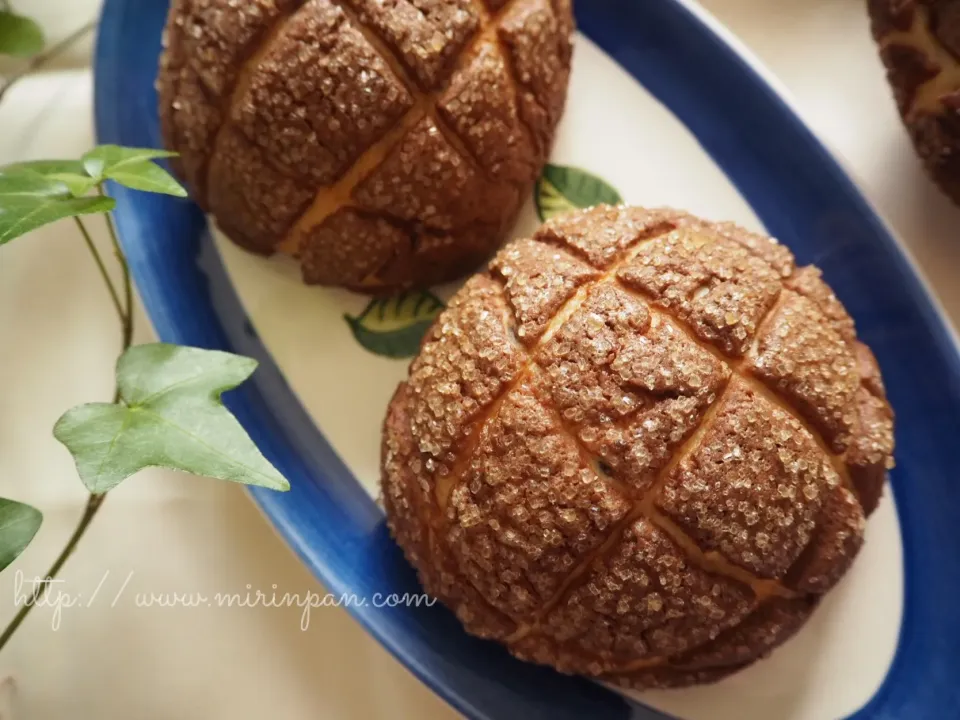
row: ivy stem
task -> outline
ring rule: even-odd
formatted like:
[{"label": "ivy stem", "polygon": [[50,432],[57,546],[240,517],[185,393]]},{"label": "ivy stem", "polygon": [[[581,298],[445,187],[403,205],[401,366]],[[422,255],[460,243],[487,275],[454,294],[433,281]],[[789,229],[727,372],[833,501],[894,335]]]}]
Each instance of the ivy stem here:
[{"label": "ivy stem", "polygon": [[58,574],[62,567],[72,554],[107,496],[90,494],[85,510],[74,532],[62,551],[48,571],[43,581],[36,581],[32,595],[21,607],[15,616],[0,635],[0,651],[4,647],[28,615],[37,602],[50,581]]},{"label": "ivy stem", "polygon": [[[115,257],[122,270],[124,297],[123,342],[123,350],[129,348],[132,342],[133,326],[133,301],[132,282],[128,264],[118,237],[113,218],[110,213],[105,213],[105,218]],[[97,189],[101,196],[106,197],[101,184]]]},{"label": "ivy stem", "polygon": [[31,58],[24,67],[10,76],[0,88],[0,101],[4,96],[14,84],[66,50],[94,29],[97,25],[97,21],[91,21],[74,32],[55,45]]},{"label": "ivy stem", "polygon": [[[118,235],[111,213],[105,213],[105,218],[115,257],[121,268],[123,280],[124,302],[124,311],[121,315],[122,329],[122,347],[123,351],[129,348],[132,342],[133,330],[133,299],[132,282],[128,264],[119,241]],[[102,184],[96,187],[100,195],[106,197]],[[113,401],[116,402],[120,399],[118,395]]]},{"label": "ivy stem", "polygon": [[74,220],[84,238],[86,244],[97,266],[110,294],[112,301],[117,312],[122,325],[126,323],[126,313],[122,305],[116,289],[105,266],[102,258],[88,231],[79,216],[74,216]]},{"label": "ivy stem", "polygon": [[[107,494],[96,494],[90,493],[84,512],[68,542],[45,575],[45,579],[36,583],[30,599],[25,603],[0,635],[0,651],[2,649],[26,618],[50,582],[59,572],[72,554],[105,500]],[[121,306],[117,293],[110,279],[99,253],[82,223],[77,219],[79,225],[94,259],[100,269],[103,280],[107,284],[119,313],[122,327],[122,354],[132,345],[134,324],[132,284],[128,264],[124,255],[110,213],[105,213],[105,218],[115,254],[123,275],[124,296],[125,304]],[[113,403],[120,402],[120,388],[115,387]],[[98,191],[103,195],[103,188],[98,186]]]}]

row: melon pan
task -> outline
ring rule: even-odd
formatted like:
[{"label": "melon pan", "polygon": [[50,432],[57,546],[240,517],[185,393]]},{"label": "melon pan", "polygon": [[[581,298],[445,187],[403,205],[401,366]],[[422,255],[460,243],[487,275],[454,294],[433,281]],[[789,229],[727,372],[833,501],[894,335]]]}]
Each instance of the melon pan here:
[{"label": "melon pan", "polygon": [[248,0],[174,0],[168,19],[158,80],[162,132],[168,149],[179,152],[178,169],[198,202],[233,241],[258,253],[286,252],[299,258],[305,282],[344,286],[377,294],[411,286],[425,286],[460,277],[488,259],[509,232],[549,153],[565,101],[571,64],[573,23],[570,0]]},{"label": "melon pan", "polygon": [[487,271],[469,280],[438,319],[390,405],[384,427],[382,491],[391,530],[428,590],[452,608],[470,633],[500,641],[521,658],[636,688],[684,685],[718,679],[757,660],[792,635],[850,566],[861,545],[866,517],[876,507],[893,455],[893,419],[876,362],[841,304],[814,267],[797,268],[787,248],[734,225],[711,223],[674,211],[602,206],[549,221],[532,237],[506,245]]},{"label": "melon pan", "polygon": [[899,111],[916,149],[930,176],[954,202],[960,204],[960,0],[868,0],[874,38],[878,44],[896,100]]}]

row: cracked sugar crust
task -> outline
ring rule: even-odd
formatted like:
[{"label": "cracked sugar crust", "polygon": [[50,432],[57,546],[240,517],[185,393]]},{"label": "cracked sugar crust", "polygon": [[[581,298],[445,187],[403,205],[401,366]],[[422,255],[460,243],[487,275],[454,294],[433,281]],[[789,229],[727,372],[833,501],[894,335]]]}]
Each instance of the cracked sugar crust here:
[{"label": "cracked sugar crust", "polygon": [[626,673],[614,673],[600,678],[625,688],[641,690],[660,688],[675,688],[716,682],[748,666],[791,638],[803,625],[816,607],[817,599],[807,598],[790,599],[776,598],[767,600],[738,624],[720,633],[717,637],[694,650],[671,659],[670,663]]},{"label": "cracked sugar crust", "polygon": [[545,161],[552,143],[553,133],[563,111],[571,68],[572,46],[567,39],[573,30],[572,9],[569,2],[554,3],[549,0],[524,0],[504,5],[500,11],[506,13],[498,28],[499,41],[516,82],[520,115],[531,133],[541,162]]},{"label": "cracked sugar crust", "polygon": [[784,297],[760,335],[755,352],[748,360],[746,368],[789,400],[820,432],[834,452],[842,452],[848,446],[855,419],[854,397],[860,384],[854,346],[836,330],[833,322],[823,314],[817,304],[803,296],[784,290]]},{"label": "cracked sugar crust", "polygon": [[[218,105],[210,101],[195,71],[186,63],[182,32],[168,26],[163,33],[163,47],[156,85],[158,90],[168,100],[160,105],[159,113],[161,133],[166,147],[179,149],[182,155],[169,159],[174,171],[190,188],[197,202],[206,210],[204,173],[209,157],[209,153],[223,118]],[[171,5],[171,18],[186,5],[186,0],[178,0]]]},{"label": "cracked sugar crust", "polygon": [[[403,254],[412,243],[408,233],[401,228],[376,215],[365,214],[352,208],[340,208],[321,225],[313,228],[303,246],[301,261],[304,280],[310,284],[327,284],[341,282],[347,285],[361,285],[365,278],[395,257]],[[354,246],[363,252],[356,253],[336,242],[337,237],[350,234],[354,239]]]},{"label": "cracked sugar crust", "polygon": [[[874,508],[893,449],[892,420],[878,366],[838,301],[815,269],[797,268],[775,242],[733,225],[715,225],[672,210],[597,207],[557,219],[502,250],[488,272],[473,277],[438,318],[391,409],[384,440],[384,491],[391,528],[426,585],[464,619],[470,632],[501,641],[519,658],[636,687],[674,686],[715,680],[754,662],[790,637],[852,564],[862,542],[866,514]],[[738,276],[740,299],[773,296],[742,357],[724,352],[720,335],[709,341],[694,332],[694,323],[625,281],[623,271],[664,240],[686,232],[708,237],[723,250],[698,256],[700,276],[728,280],[708,263],[739,263],[753,274]],[[832,335],[823,353],[836,366],[831,347],[839,343],[851,357],[856,390],[847,402],[852,418],[846,451],[837,452],[801,405],[802,394],[785,393],[752,371],[781,312],[797,301]],[[774,356],[796,362],[794,345],[785,342]],[[808,336],[799,359],[811,359],[815,334]],[[765,273],[748,258],[767,264]]]},{"label": "cracked sugar crust", "polygon": [[811,435],[790,415],[760,395],[737,378],[721,401],[715,417],[696,449],[673,470],[654,503],[681,526],[704,548],[721,553],[726,559],[764,578],[781,579],[809,542],[824,495],[841,481]]},{"label": "cracked sugar crust", "polygon": [[960,4],[954,0],[870,0],[868,4],[874,37],[878,45],[899,110],[916,149],[930,176],[954,202],[960,203]]},{"label": "cracked sugar crust", "polygon": [[793,567],[784,583],[804,593],[823,594],[832,588],[848,570],[862,545],[866,522],[864,511],[855,494],[840,485],[828,489],[816,523],[816,528],[810,543]]},{"label": "cracked sugar crust", "polygon": [[656,305],[675,314],[678,318],[689,324],[698,337],[717,346],[728,355],[738,357],[744,354],[757,331],[759,323],[773,304],[781,290],[780,275],[771,266],[744,247],[705,227],[690,226],[684,227],[646,244],[635,258],[618,272],[619,279],[626,285],[650,297]]},{"label": "cracked sugar crust", "polygon": [[330,0],[311,0],[288,20],[250,75],[246,90],[239,99],[233,122],[289,177],[307,186],[330,184],[343,175],[365,150],[377,141],[411,109],[414,100],[401,81],[358,29],[351,25],[342,9]]},{"label": "cracked sugar crust", "polygon": [[451,64],[466,45],[481,23],[472,0],[346,0],[356,12],[361,23],[383,40],[409,73],[413,75],[423,90],[436,89],[448,75]]},{"label": "cracked sugar crust", "polygon": [[271,0],[255,0],[236,10],[224,11],[219,2],[207,0],[175,0],[171,6],[163,38],[164,51],[161,57],[157,86],[162,98],[160,106],[161,131],[166,145],[179,150],[184,156],[174,160],[174,167],[196,194],[201,205],[205,205],[206,165],[223,118],[222,107],[236,78],[236,68],[242,65],[251,45],[264,33],[284,7]]},{"label": "cracked sugar crust", "polygon": [[527,137],[528,131],[520,116],[512,75],[504,57],[495,46],[486,45],[480,49],[469,64],[455,76],[436,108],[443,120],[461,139],[471,155],[493,179],[522,183],[534,181],[538,175],[542,161]]},{"label": "cracked sugar crust", "polygon": [[584,447],[599,458],[616,478],[642,492],[656,480],[656,472],[666,465],[674,450],[693,432],[729,377],[729,370],[661,316],[652,314],[642,301],[610,284],[601,284],[592,288],[578,309],[539,350],[535,360],[544,370],[545,384],[558,413]]},{"label": "cracked sugar crust", "polygon": [[[520,196],[514,187],[490,181],[459,153],[432,118],[423,118],[392,150],[390,154],[354,191],[353,199],[366,211],[392,217],[407,223],[420,223],[433,230],[450,232],[462,225],[472,225],[498,215],[501,208],[509,208],[511,217],[519,208]],[[427,164],[421,161],[427,157],[432,159]]]},{"label": "cracked sugar crust", "polygon": [[732,579],[707,572],[691,564],[680,547],[651,522],[640,518],[626,528],[617,544],[606,556],[594,563],[583,579],[541,622],[541,632],[556,643],[556,663],[561,670],[592,675],[615,672],[637,660],[675,655],[713,639],[725,628],[735,625],[754,609],[756,601],[748,587]]},{"label": "cracked sugar crust", "polygon": [[[412,284],[419,286],[430,286],[450,281],[461,277],[484,262],[499,245],[500,229],[482,224],[449,232],[435,231],[419,228],[419,235],[412,229],[408,229],[411,241],[402,252],[384,266],[377,274],[378,281],[387,289]],[[369,286],[360,286],[359,291],[369,290]]]},{"label": "cracked sugar crust", "polygon": [[887,471],[893,468],[892,456],[894,444],[894,415],[886,400],[872,395],[862,388],[856,392],[857,412],[854,438],[845,456],[852,484],[864,510],[868,515],[876,509],[882,493]]},{"label": "cracked sugar crust", "polygon": [[554,596],[569,573],[605,540],[610,529],[626,515],[631,503],[618,491],[608,485],[582,455],[575,441],[564,432],[552,409],[544,405],[527,380],[508,393],[482,431],[478,446],[450,494],[446,540],[462,571],[492,606],[519,621],[533,621],[535,612]]},{"label": "cracked sugar crust", "polygon": [[197,73],[200,80],[213,97],[223,98],[232,90],[242,65],[274,22],[285,13],[289,12],[298,4],[296,0],[249,0],[241,4],[233,3],[225,4],[219,0],[187,0],[174,15],[182,33],[185,53],[191,66]]},{"label": "cracked sugar crust", "polygon": [[206,168],[233,89],[241,69],[275,21],[296,6],[296,0],[254,0],[240,4],[226,3],[221,0],[176,0],[171,7],[164,35],[164,47],[157,84],[161,97],[160,109],[161,123],[165,144],[181,153],[178,169],[196,195],[201,207],[206,205]]},{"label": "cracked sugar crust", "polygon": [[844,307],[830,287],[824,281],[820,269],[812,266],[808,266],[800,269],[787,278],[784,284],[788,288],[812,301],[844,342],[852,347],[856,340],[856,333],[854,323]]},{"label": "cracked sugar crust", "polygon": [[412,365],[409,382],[413,396],[411,411],[411,427],[421,452],[426,456],[425,469],[428,473],[451,470],[457,444],[466,438],[473,426],[522,372],[522,359],[506,323],[507,310],[496,282],[480,274],[471,279],[450,303],[448,310],[437,319],[424,341],[420,354]]},{"label": "cracked sugar crust", "polygon": [[275,233],[282,233],[308,206],[313,196],[310,191],[275,169],[262,150],[252,143],[236,128],[231,127],[219,136],[217,159],[211,164],[208,189],[208,202],[220,228],[236,242],[249,250],[268,255],[272,248],[264,239]]},{"label": "cracked sugar crust", "polygon": [[[476,0],[257,0],[244,4],[226,0],[176,0],[169,14],[158,82],[161,121],[166,145],[182,155],[174,164],[201,204],[235,242],[259,253],[285,252],[301,259],[304,281],[378,293],[455,279],[483,263],[496,250],[514,222],[548,154],[565,101],[572,53],[573,17],[569,1],[511,0],[484,4]],[[368,220],[360,234],[350,233],[359,214]],[[396,251],[367,254],[371,247]]]},{"label": "cracked sugar crust", "polygon": [[511,244],[497,255],[490,265],[491,271],[504,285],[506,295],[517,326],[516,334],[522,343],[529,345],[539,339],[550,321],[564,304],[571,298],[578,288],[600,276],[600,272],[591,266],[560,250],[529,239],[523,239]]},{"label": "cracked sugar crust", "polygon": [[711,641],[673,660],[673,664],[679,669],[690,671],[737,666],[754,661],[759,654],[777,647],[799,630],[815,609],[818,600],[808,597],[796,598],[771,598],[760,605],[740,623],[724,631]]},{"label": "cracked sugar crust", "polygon": [[[790,278],[796,270],[795,260],[791,251],[774,238],[750,231],[732,222],[722,222],[708,225],[712,231],[731,241],[740,245],[753,255],[766,263],[784,279]],[[687,218],[687,223],[701,226],[705,224],[693,218]],[[809,268],[819,274],[819,269]]]},{"label": "cracked sugar crust", "polygon": [[460,573],[452,554],[445,544],[436,542],[434,525],[424,523],[424,519],[434,515],[433,487],[420,475],[423,467],[416,443],[410,431],[411,426],[408,414],[412,392],[405,382],[398,388],[385,421],[381,454],[383,459],[382,498],[387,513],[390,530],[404,548],[406,557],[418,572],[427,594],[441,598],[452,609],[468,631],[480,637],[503,638],[517,628],[511,620],[486,604],[482,596]]},{"label": "cracked sugar crust", "polygon": [[872,513],[880,500],[887,470],[893,468],[894,430],[894,414],[887,400],[880,369],[872,352],[866,345],[856,342],[858,372],[862,380],[856,396],[856,418],[853,439],[845,457],[853,487],[866,514]]},{"label": "cracked sugar crust", "polygon": [[596,268],[606,270],[622,257],[624,251],[642,240],[676,227],[690,218],[681,213],[667,209],[647,209],[636,207],[602,205],[585,212],[566,213],[550,219],[537,231],[536,239],[542,242],[563,246]]}]

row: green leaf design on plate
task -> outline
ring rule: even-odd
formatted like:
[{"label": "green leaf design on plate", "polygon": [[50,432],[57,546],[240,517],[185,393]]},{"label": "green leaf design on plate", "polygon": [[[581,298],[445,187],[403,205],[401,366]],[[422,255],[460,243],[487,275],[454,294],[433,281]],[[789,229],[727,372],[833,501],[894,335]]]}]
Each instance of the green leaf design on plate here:
[{"label": "green leaf design on plate", "polygon": [[580,208],[586,208],[601,204],[617,205],[623,202],[621,194],[604,180],[580,168],[548,164],[544,169],[536,185],[535,198],[538,213],[541,220],[545,221],[555,216]]},{"label": "green leaf design on plate", "polygon": [[186,198],[187,192],[168,172],[158,165],[153,160],[172,157],[177,154],[169,151],[146,148],[130,148],[113,145],[103,145],[95,148],[84,155],[81,160],[84,170],[97,182],[107,179],[113,180],[129,188],[149,192],[166,194]]},{"label": "green leaf design on plate", "polygon": [[255,371],[257,361],[229,353],[158,343],[132,347],[119,358],[116,377],[122,404],[90,403],[71,409],[59,419],[53,434],[73,454],[81,480],[92,493],[105,493],[131,475],[146,467],[163,467],[276,490],[289,490],[289,484],[260,452],[241,425],[221,402],[221,394],[240,385]]},{"label": "green leaf design on plate", "polygon": [[19,57],[30,57],[40,52],[44,46],[44,33],[38,24],[30,18],[18,15],[8,11],[0,11],[0,55],[9,55]]},{"label": "green leaf design on plate", "polygon": [[444,303],[428,291],[408,292],[388,298],[378,298],[371,301],[359,317],[344,316],[355,338],[364,348],[377,355],[397,359],[413,357],[418,353],[422,339],[436,318],[444,309]]},{"label": "green leaf design on plate", "polygon": [[15,560],[30,543],[40,527],[42,522],[42,515],[39,510],[29,505],[0,497],[0,570],[5,569]]},{"label": "green leaf design on plate", "polygon": [[68,217],[109,211],[115,206],[114,200],[108,197],[75,197],[66,183],[53,177],[39,173],[25,167],[7,168],[0,171],[0,246],[39,227]]}]

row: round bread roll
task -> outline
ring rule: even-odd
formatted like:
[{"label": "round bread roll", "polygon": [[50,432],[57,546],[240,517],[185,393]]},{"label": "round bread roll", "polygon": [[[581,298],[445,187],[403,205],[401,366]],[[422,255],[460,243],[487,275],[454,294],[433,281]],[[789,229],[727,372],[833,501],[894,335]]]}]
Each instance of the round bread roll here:
[{"label": "round bread roll", "polygon": [[437,320],[389,407],[384,427],[382,491],[390,529],[428,591],[454,610],[469,632],[502,642],[520,658],[635,688],[684,685],[715,680],[750,664],[790,637],[849,568],[862,542],[866,516],[876,507],[893,454],[893,417],[874,356],[856,337],[853,322],[815,267],[797,268],[787,248],[734,225],[709,223],[676,211],[602,206],[548,221],[533,237],[506,245],[486,272],[470,279]]},{"label": "round bread roll", "polygon": [[960,205],[960,0],[868,0],[873,33],[878,44],[900,112],[918,152],[931,176],[951,199]]},{"label": "round bread roll", "polygon": [[162,130],[167,146],[181,154],[177,167],[198,202],[236,243],[259,253],[285,252],[299,258],[306,283],[344,286],[373,293],[443,282],[473,270],[491,255],[509,231],[549,153],[565,101],[571,63],[573,20],[569,0],[248,0],[174,0],[169,16],[158,82]]}]

